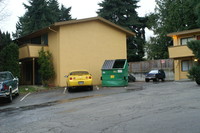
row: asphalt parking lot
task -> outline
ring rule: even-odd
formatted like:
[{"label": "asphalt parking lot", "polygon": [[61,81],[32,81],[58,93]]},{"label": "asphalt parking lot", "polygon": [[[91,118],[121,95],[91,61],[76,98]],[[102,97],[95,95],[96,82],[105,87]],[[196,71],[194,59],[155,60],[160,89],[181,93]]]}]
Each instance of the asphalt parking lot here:
[{"label": "asphalt parking lot", "polygon": [[0,104],[0,108],[8,108],[13,107],[17,108],[22,106],[26,106],[33,105],[38,104],[36,105],[47,103],[54,102],[65,99],[72,99],[84,97],[99,96],[104,95],[108,95],[120,93],[129,91],[134,90],[141,90],[143,85],[143,82],[133,82],[128,85],[129,86],[123,87],[106,87],[94,86],[94,90],[92,91],[80,90],[80,89],[71,93],[67,93],[69,92],[64,87],[57,89],[46,91],[37,92],[33,93],[29,93],[22,95],[16,96],[18,97],[13,97],[13,101],[12,103],[8,103],[4,100],[2,98],[2,102]]},{"label": "asphalt parking lot", "polygon": [[155,83],[135,82],[126,87],[110,87],[100,88],[93,91],[88,91],[69,93],[64,94],[64,89],[55,90],[48,92],[30,94],[20,102],[22,96],[15,98],[13,104],[4,104],[0,106],[0,127],[2,133],[10,133],[14,132],[19,133],[63,133],[61,132],[77,133],[144,133],[199,133],[200,129],[199,122],[200,124],[200,87],[194,82],[159,82]]}]

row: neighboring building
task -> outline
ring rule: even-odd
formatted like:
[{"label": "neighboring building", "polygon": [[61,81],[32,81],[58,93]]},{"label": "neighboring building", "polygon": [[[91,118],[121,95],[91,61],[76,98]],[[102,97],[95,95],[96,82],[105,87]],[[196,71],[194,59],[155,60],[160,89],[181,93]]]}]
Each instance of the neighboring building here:
[{"label": "neighboring building", "polygon": [[53,57],[53,62],[56,75],[54,81],[52,81],[52,85],[59,86],[66,86],[66,79],[64,76],[68,74],[72,70],[83,69],[87,69],[93,76],[94,81],[94,85],[101,84],[101,68],[105,60],[118,59],[127,59],[127,51],[126,40],[128,36],[134,36],[134,33],[123,28],[100,17],[95,17],[93,18],[83,19],[79,20],[75,20],[60,22],[54,24],[48,27],[35,32],[26,36],[19,38],[15,40],[19,46],[19,58],[21,66],[21,84],[37,84],[41,83],[40,77],[38,71],[39,66],[37,62],[38,53],[43,46],[45,50],[49,50]]},{"label": "neighboring building", "polygon": [[187,74],[188,76],[188,71],[192,66],[195,59],[193,52],[187,47],[187,42],[191,41],[192,40],[200,40],[200,29],[193,29],[195,30],[190,30],[178,32],[168,34],[168,36],[173,38],[173,42],[174,46],[168,48],[169,52],[169,57],[173,59],[174,59],[174,64],[175,80],[177,80],[188,79]]}]

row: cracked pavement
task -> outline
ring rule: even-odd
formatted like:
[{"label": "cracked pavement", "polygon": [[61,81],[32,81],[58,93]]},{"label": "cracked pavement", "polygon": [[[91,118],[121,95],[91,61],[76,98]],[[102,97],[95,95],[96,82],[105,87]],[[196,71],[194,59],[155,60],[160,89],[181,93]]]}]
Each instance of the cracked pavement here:
[{"label": "cracked pavement", "polygon": [[[152,83],[136,82],[130,84],[127,88],[121,87],[108,89],[108,88],[92,91],[94,92],[79,92],[68,94],[50,102],[39,103],[31,105],[26,103],[23,107],[20,103],[20,107],[16,108],[15,105],[4,106],[0,106],[0,125],[1,133],[134,133],[200,133],[200,127],[199,125],[200,121],[200,87],[195,84],[195,82],[164,82]],[[143,87],[135,92],[134,88]],[[54,92],[57,97],[58,92]],[[72,97],[76,95],[78,97]]]}]

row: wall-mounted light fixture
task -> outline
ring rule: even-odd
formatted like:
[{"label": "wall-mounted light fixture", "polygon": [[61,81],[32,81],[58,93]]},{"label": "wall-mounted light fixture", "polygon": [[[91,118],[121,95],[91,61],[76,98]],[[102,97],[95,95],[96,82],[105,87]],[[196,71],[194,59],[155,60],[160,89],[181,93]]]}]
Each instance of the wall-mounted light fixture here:
[{"label": "wall-mounted light fixture", "polygon": [[195,62],[197,62],[199,60],[195,58],[194,61]]},{"label": "wall-mounted light fixture", "polygon": [[176,40],[177,38],[177,36],[175,35],[173,35],[173,39]]}]

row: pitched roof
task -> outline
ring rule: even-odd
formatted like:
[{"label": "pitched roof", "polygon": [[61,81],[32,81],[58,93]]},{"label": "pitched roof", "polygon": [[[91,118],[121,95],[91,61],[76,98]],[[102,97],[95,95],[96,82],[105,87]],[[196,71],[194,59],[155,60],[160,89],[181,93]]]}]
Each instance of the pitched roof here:
[{"label": "pitched roof", "polygon": [[39,35],[44,34],[50,31],[54,31],[52,30],[54,29],[61,26],[65,25],[76,24],[86,22],[95,21],[99,21],[110,26],[119,30],[123,32],[128,36],[132,36],[137,35],[134,32],[130,31],[119,26],[101,17],[93,17],[91,18],[82,19],[76,20],[72,20],[60,22],[57,22],[47,27],[34,32],[30,34],[17,39],[16,40],[26,39],[38,36]]},{"label": "pitched roof", "polygon": [[188,30],[177,32],[175,32],[167,34],[167,36],[171,37],[175,35],[182,35],[191,34],[200,33],[200,28],[196,29]]}]

